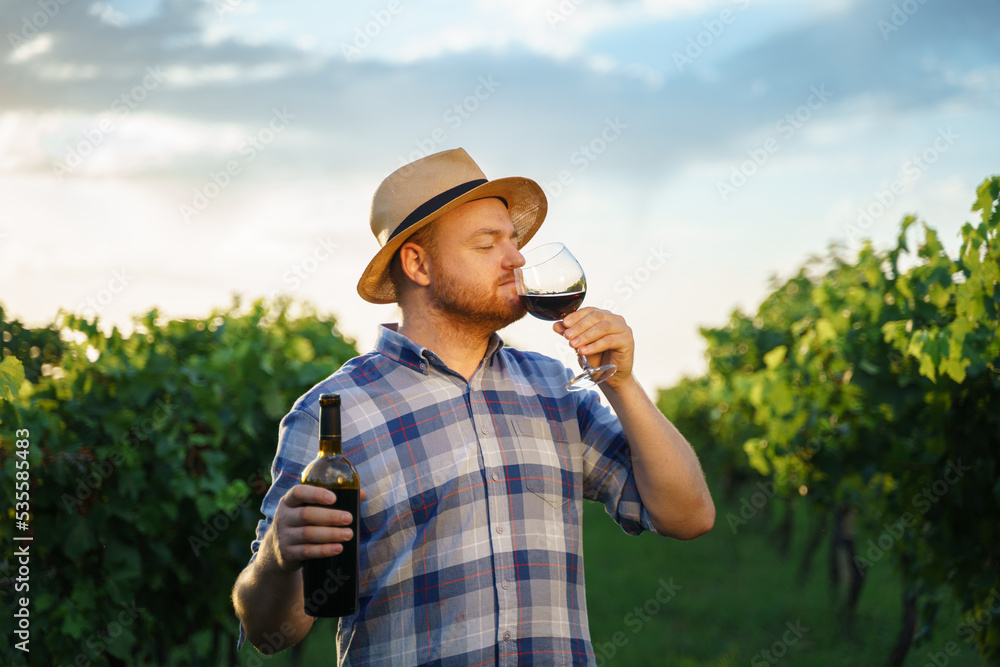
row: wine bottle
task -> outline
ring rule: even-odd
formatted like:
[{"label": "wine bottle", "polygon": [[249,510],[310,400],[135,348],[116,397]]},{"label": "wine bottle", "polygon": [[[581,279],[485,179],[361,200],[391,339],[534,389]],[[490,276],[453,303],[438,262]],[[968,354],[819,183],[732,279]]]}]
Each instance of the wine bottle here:
[{"label": "wine bottle", "polygon": [[339,617],[356,613],[358,604],[359,558],[359,480],[356,469],[342,454],[340,406],[340,395],[324,394],[320,396],[319,441],[319,455],[303,470],[302,483],[330,489],[337,497],[330,507],[349,512],[352,518],[350,525],[353,534],[350,540],[343,543],[343,551],[335,556],[305,560],[303,566],[304,604],[306,614],[316,617]]}]

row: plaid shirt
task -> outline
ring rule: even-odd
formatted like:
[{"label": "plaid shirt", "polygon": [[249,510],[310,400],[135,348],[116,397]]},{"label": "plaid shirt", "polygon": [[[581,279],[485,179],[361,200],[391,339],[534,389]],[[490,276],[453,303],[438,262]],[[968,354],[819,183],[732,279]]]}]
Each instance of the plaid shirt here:
[{"label": "plaid shirt", "polygon": [[447,367],[439,357],[388,327],[381,327],[375,351],[354,359],[300,398],[282,421],[272,485],[265,498],[252,552],[256,553],[278,503],[318,452],[318,396],[338,392],[343,405],[343,454],[355,465],[368,498],[360,505],[360,612],[338,621],[338,665],[421,665],[462,666],[496,664],[594,665],[585,598],[581,522],[583,498],[602,502],[611,516],[628,534],[654,529],[636,488],[628,445],[619,422],[593,392],[567,392],[563,386],[571,376],[565,365],[539,354],[507,349],[495,334],[471,382]]}]

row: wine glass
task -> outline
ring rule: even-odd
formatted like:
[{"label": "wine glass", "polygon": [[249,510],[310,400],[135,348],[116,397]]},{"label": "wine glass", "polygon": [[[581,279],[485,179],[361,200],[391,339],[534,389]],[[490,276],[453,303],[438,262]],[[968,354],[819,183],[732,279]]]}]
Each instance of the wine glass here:
[{"label": "wine glass", "polygon": [[[562,243],[548,243],[523,253],[525,265],[514,270],[515,286],[521,302],[529,313],[542,320],[557,321],[580,308],[586,293],[586,278],[580,263]],[[618,370],[614,364],[607,364],[593,369],[584,355],[577,353],[583,372],[568,382],[566,386],[567,390],[582,390],[593,386],[611,377]]]}]

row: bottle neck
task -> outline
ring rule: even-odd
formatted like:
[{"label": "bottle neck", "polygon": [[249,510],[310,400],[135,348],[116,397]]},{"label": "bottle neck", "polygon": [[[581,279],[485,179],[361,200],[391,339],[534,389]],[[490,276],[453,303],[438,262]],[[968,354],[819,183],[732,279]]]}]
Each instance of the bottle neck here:
[{"label": "bottle neck", "polygon": [[320,436],[319,441],[319,445],[320,455],[327,457],[332,456],[338,456],[342,455],[342,440],[341,436]]}]

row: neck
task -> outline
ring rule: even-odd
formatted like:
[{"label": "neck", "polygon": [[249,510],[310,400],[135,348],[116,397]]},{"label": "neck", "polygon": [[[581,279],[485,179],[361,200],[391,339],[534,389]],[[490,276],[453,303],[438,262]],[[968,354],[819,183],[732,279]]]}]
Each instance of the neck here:
[{"label": "neck", "polygon": [[472,322],[462,321],[455,317],[440,311],[428,303],[401,305],[401,316],[398,332],[414,342],[434,352],[451,368],[470,380],[483,359],[491,336],[494,332]]}]

